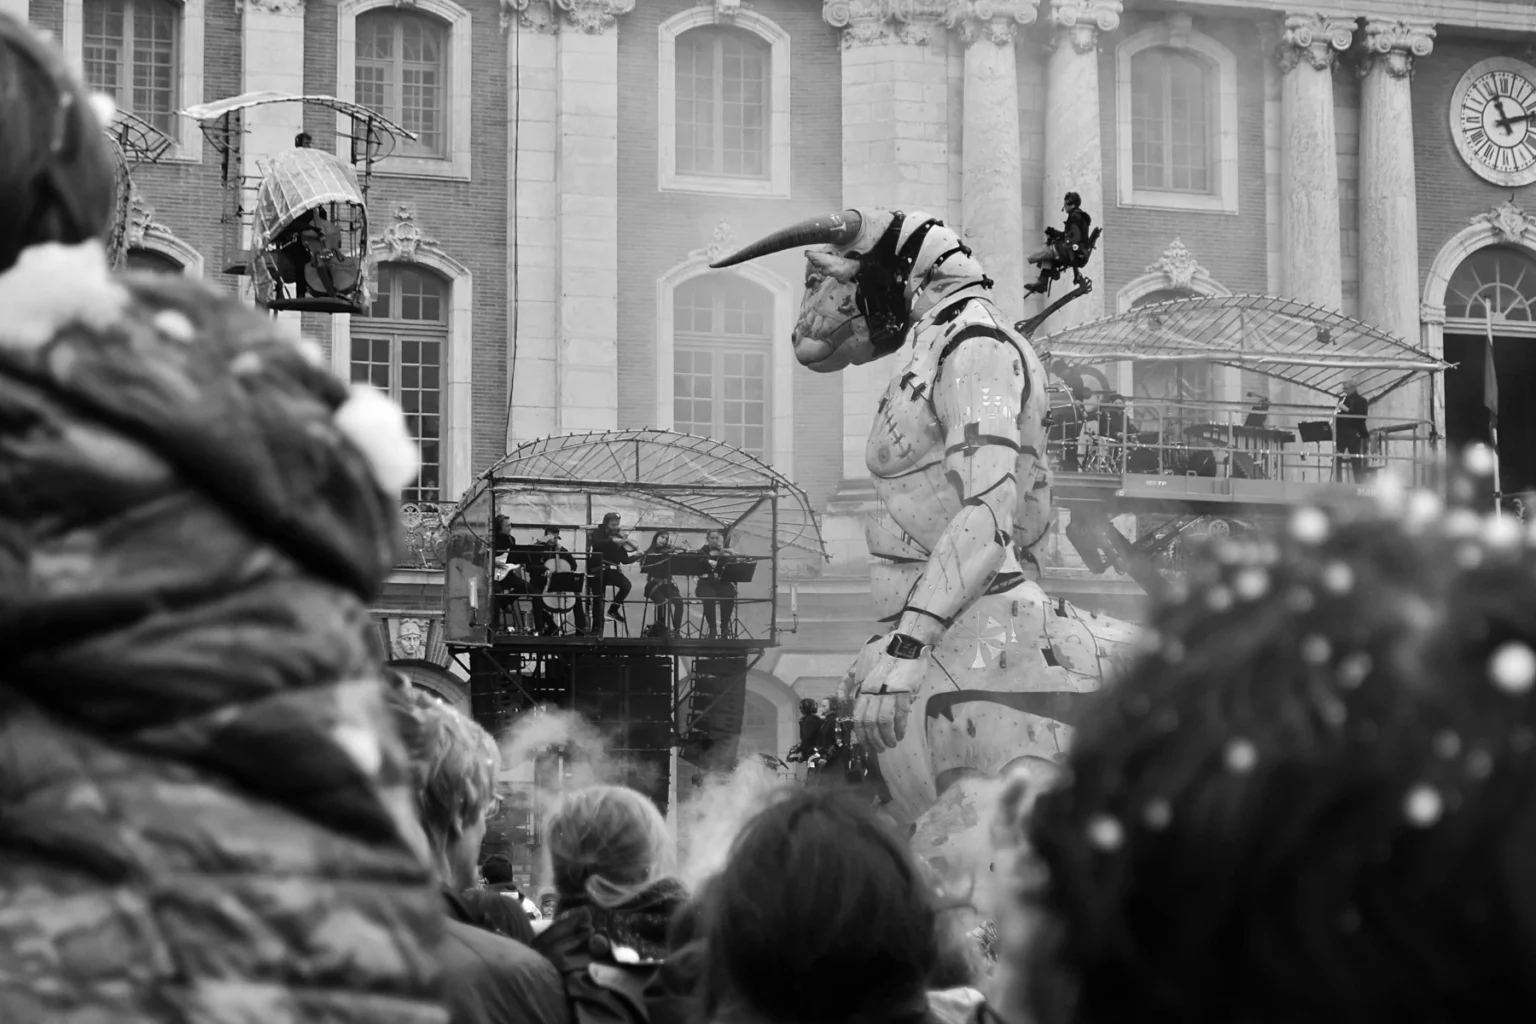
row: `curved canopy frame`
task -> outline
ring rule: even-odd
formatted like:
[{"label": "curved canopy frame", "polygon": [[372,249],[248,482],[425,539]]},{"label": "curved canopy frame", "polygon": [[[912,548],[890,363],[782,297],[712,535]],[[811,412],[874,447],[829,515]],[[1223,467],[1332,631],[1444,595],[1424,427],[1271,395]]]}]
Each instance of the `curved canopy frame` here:
[{"label": "curved canopy frame", "polygon": [[827,559],[819,523],[806,494],[790,480],[751,454],[710,438],[652,429],[633,429],[551,436],[523,443],[484,473],[460,504],[461,509],[489,489],[494,492],[497,513],[508,515],[515,525],[587,526],[609,511],[619,511],[629,526],[644,530],[727,530],[735,537],[753,539],[776,550],[791,550]]},{"label": "curved canopy frame", "polygon": [[260,246],[270,243],[300,215],[333,202],[364,206],[364,199],[352,168],[330,153],[313,149],[296,149],[283,152],[271,159],[268,172],[258,189],[255,223]]},{"label": "curved canopy frame", "polygon": [[[415,140],[418,136],[367,107],[326,95],[293,95],[269,90],[250,92],[220,100],[188,107],[180,113],[197,121],[204,135],[220,153],[228,153],[234,144],[228,116],[253,108],[280,103],[297,103],[321,107],[348,116],[353,124],[354,155],[357,142],[362,140],[369,164],[389,156],[400,138]],[[380,148],[376,153],[371,148],[376,142]]]},{"label": "curved canopy frame", "polygon": [[133,163],[145,162],[156,163],[175,146],[174,140],[149,123],[128,112],[118,109],[111,120],[104,128],[105,133],[114,141],[124,155]]},{"label": "curved canopy frame", "polygon": [[1043,360],[1059,360],[1069,365],[1197,360],[1255,371],[1335,398],[1346,381],[1352,381],[1371,402],[1424,375],[1442,372],[1452,365],[1433,358],[1377,328],[1321,307],[1275,296],[1237,295],[1192,297],[1143,306],[1123,314],[1064,329],[1034,342]]}]

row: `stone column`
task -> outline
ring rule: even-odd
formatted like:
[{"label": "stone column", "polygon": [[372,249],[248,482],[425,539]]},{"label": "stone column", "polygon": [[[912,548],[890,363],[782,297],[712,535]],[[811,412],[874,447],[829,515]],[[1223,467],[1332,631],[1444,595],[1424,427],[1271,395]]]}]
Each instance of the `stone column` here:
[{"label": "stone column", "polygon": [[[1360,48],[1362,87],[1360,131],[1360,318],[1417,347],[1420,341],[1418,236],[1411,77],[1415,58],[1431,54],[1435,30],[1428,22],[1367,18]],[[1390,418],[1405,419],[1427,415],[1427,394],[1418,394],[1418,389],[1401,389],[1384,399],[1378,412]]]},{"label": "stone column", "polygon": [[[1052,29],[1046,88],[1044,222],[1059,227],[1063,219],[1061,208],[1063,195],[1070,191],[1080,194],[1083,207],[1101,226],[1105,219],[1098,49],[1099,33],[1117,30],[1122,9],[1121,0],[1052,0],[1050,15]],[[1096,252],[1083,272],[1094,281],[1095,289],[1054,315],[1044,329],[1055,330],[1104,316],[1105,306],[1102,254]],[[1044,239],[1031,239],[1028,248],[1036,248]],[[1070,276],[1056,287],[1069,287]]]},{"label": "stone column", "polygon": [[[876,206],[943,217],[948,207],[948,143],[947,40],[938,20],[948,10],[948,0],[824,0],[824,20],[842,31],[843,200],[845,207]],[[876,404],[892,372],[887,360],[843,371],[843,477],[857,491],[867,490],[868,472],[865,462],[865,444],[873,422]]]},{"label": "stone column", "polygon": [[[242,92],[269,90],[295,96],[304,95],[305,23],[303,0],[244,0],[239,5],[241,17]],[[241,141],[241,172],[249,182],[263,174],[266,157],[292,149],[297,135],[304,130],[305,105],[296,103],[282,103],[251,108],[244,112],[245,135]],[[243,297],[252,297],[251,277],[240,278],[240,292]],[[284,311],[278,318],[299,325],[304,314]],[[249,251],[252,241],[248,225],[243,231],[242,245]],[[255,187],[248,190],[246,208],[255,209]]]},{"label": "stone column", "polygon": [[617,428],[618,388],[617,327],[618,252],[617,179],[618,82],[617,17],[634,9],[636,0],[553,0],[563,18],[557,38],[558,170],[559,319],[557,433]]},{"label": "stone column", "polygon": [[1332,76],[1337,54],[1349,48],[1355,22],[1313,14],[1286,16],[1279,57],[1283,77],[1281,89],[1281,184],[1282,282],[1286,296],[1333,310],[1342,307],[1338,169]]},{"label": "stone column", "polygon": [[1011,322],[1023,316],[1025,275],[1021,151],[1016,41],[1017,28],[1035,22],[1037,0],[1006,0],[1002,2],[957,0],[947,18],[965,47],[964,62],[962,156],[963,194],[963,235],[995,284],[993,297]]},{"label": "stone column", "polygon": [[508,238],[516,241],[509,255],[507,282],[508,326],[507,365],[512,402],[506,437],[507,450],[522,442],[557,432],[559,401],[560,261],[560,185],[556,167],[559,129],[557,14],[541,0],[514,0],[504,4],[502,20],[507,39],[508,99]]}]

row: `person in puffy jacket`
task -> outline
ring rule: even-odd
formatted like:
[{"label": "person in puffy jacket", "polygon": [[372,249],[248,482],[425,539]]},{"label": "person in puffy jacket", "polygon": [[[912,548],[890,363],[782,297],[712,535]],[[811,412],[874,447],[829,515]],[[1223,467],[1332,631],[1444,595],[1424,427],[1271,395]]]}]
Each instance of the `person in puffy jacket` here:
[{"label": "person in puffy jacket", "polygon": [[0,637],[0,1020],[8,1024],[223,1024],[227,1021],[444,1024],[437,957],[445,916],[413,809],[403,748],[385,709],[380,645],[367,609],[394,563],[400,526],[396,495],[415,475],[415,453],[398,408],[376,392],[351,390],[273,321],[192,280],[111,276],[102,242],[113,216],[112,161],[98,114],[55,50],[17,20],[0,14]]}]

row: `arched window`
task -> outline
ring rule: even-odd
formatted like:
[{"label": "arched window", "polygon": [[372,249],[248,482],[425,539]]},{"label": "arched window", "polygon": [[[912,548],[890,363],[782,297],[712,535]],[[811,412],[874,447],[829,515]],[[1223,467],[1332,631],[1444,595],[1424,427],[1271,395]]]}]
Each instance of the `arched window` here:
[{"label": "arched window", "polygon": [[1216,106],[1214,69],[1194,51],[1155,46],[1136,53],[1131,60],[1131,149],[1133,188],[1140,189],[1207,194],[1214,190]]},{"label": "arched window", "polygon": [[746,32],[709,27],[690,30],[676,39],[676,172],[682,174],[734,177],[763,178],[769,175],[770,49],[763,39]]},{"label": "arched window", "polygon": [[354,316],[351,320],[350,378],[354,382],[370,384],[394,397],[404,410],[407,426],[420,447],[421,469],[417,480],[401,494],[406,502],[436,501],[441,498],[443,459],[443,381],[448,338],[448,284],[428,270],[405,264],[382,264],[379,268],[375,300],[367,316]]},{"label": "arched window", "polygon": [[678,286],[674,293],[674,430],[715,438],[766,460],[770,458],[772,298],[768,292],[733,274],[712,274],[691,279]]},{"label": "arched window", "polygon": [[784,752],[779,746],[778,709],[765,697],[748,689],[746,693],[741,733],[738,748],[738,757],[761,753],[782,756]]},{"label": "arched window", "polygon": [[133,271],[173,275],[179,276],[185,274],[185,269],[180,263],[168,256],[153,250],[141,248],[130,248],[126,254],[126,268]]},{"label": "arched window", "polygon": [[[1211,402],[1216,396],[1216,367],[1204,360],[1134,362],[1132,371],[1134,410],[1137,430],[1158,431],[1180,438],[1186,426],[1210,421],[1212,415],[1201,408],[1200,403]],[[1135,308],[1192,297],[1194,292],[1181,289],[1167,289],[1146,295],[1134,303]]]},{"label": "arched window", "polygon": [[171,138],[177,138],[175,111],[181,106],[180,85],[181,7],[169,0],[83,0],[83,60],[85,81],[90,88],[110,95],[120,109],[135,115]]},{"label": "arched window", "polygon": [[377,111],[419,136],[415,142],[401,140],[401,155],[439,157],[447,154],[448,27],[437,19],[424,14],[392,8],[376,8],[356,18],[355,90],[356,102]]},{"label": "arched window", "polygon": [[1462,261],[1450,279],[1446,294],[1446,315],[1449,320],[1474,321],[1478,327],[1491,318],[1497,331],[1510,326],[1536,327],[1536,259],[1524,250],[1506,246],[1491,246],[1476,251]]}]

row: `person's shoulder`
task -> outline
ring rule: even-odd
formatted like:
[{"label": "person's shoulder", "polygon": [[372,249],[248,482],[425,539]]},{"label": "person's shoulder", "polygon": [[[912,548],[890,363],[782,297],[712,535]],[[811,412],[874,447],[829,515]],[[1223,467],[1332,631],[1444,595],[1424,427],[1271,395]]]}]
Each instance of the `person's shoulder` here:
[{"label": "person's shoulder", "polygon": [[570,1019],[562,979],[552,963],[535,950],[512,939],[457,921],[449,921],[441,953],[454,1021],[467,1020],[514,1024],[568,1024]]}]

